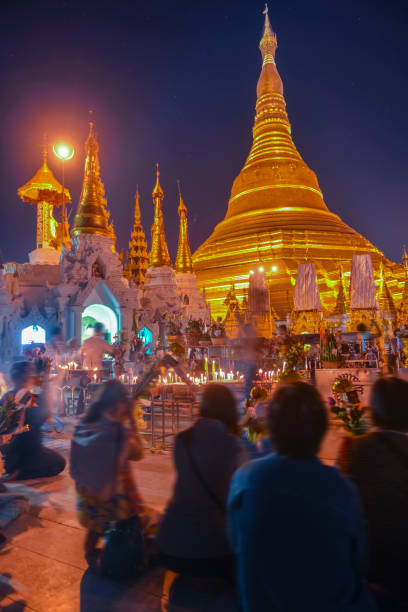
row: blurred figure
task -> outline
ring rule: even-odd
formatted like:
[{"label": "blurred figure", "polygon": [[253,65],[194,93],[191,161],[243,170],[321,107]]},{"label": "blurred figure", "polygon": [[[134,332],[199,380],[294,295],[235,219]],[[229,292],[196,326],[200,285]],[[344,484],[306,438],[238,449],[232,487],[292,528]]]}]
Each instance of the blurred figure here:
[{"label": "blurred figure", "polygon": [[85,545],[85,554],[89,563],[98,556],[97,544],[112,524],[139,515],[145,535],[150,527],[148,510],[144,505],[132,476],[130,462],[140,460],[143,456],[143,446],[135,427],[128,427],[133,403],[125,386],[117,380],[111,380],[103,385],[97,401],[91,405],[75,429],[72,439],[70,461],[70,473],[76,484],[78,517],[81,525],[87,529]]},{"label": "blurred figure", "polygon": [[384,599],[384,610],[391,611],[395,610],[407,612],[408,608],[408,594],[406,586],[406,580],[408,541],[408,528],[407,524],[408,506],[408,382],[393,377],[380,379],[374,384],[371,396],[372,417],[376,429],[370,433],[360,437],[346,439],[340,452],[339,467],[358,487],[365,512],[368,531],[370,556],[369,579],[380,588],[379,597]]},{"label": "blurred figure", "polygon": [[10,441],[1,448],[5,465],[6,476],[3,480],[21,480],[54,476],[60,473],[65,468],[66,462],[63,456],[56,452],[43,446],[42,442],[41,427],[49,417],[46,405],[41,398],[37,399],[30,390],[33,383],[34,368],[30,362],[17,362],[11,367],[10,376],[13,388],[2,397],[1,404],[4,410],[16,411],[18,409],[22,416],[21,421]]},{"label": "blurred figure", "polygon": [[361,508],[354,488],[339,474],[337,469],[323,465],[316,456],[328,426],[326,407],[315,387],[298,382],[277,388],[268,408],[268,422],[272,443],[277,453],[247,463],[236,472],[232,480],[228,503],[228,521],[230,540],[237,556],[239,588],[243,612],[299,611],[318,612],[375,611],[376,607],[370,595],[363,587],[362,570],[364,555],[364,532]]},{"label": "blurred figure", "polygon": [[102,362],[104,354],[114,355],[114,350],[110,343],[105,338],[105,329],[102,323],[96,322],[94,328],[94,335],[85,340],[80,350],[81,359],[82,359],[84,367],[91,369],[97,368],[100,372],[103,368],[103,364]]},{"label": "blurred figure", "polygon": [[63,340],[62,334],[62,330],[60,327],[56,327],[51,331],[50,340],[46,345],[46,356],[51,359],[52,363],[52,369],[57,369],[59,365],[65,364],[68,350],[67,345]]},{"label": "blurred figure", "polygon": [[175,442],[174,455],[177,478],[172,498],[165,512],[159,531],[157,542],[162,553],[165,565],[174,572],[200,576],[218,576],[232,581],[234,574],[234,558],[226,534],[226,502],[230,481],[233,473],[243,460],[245,455],[238,436],[238,420],[237,409],[234,397],[227,387],[217,384],[209,384],[205,388],[200,407],[200,418],[191,428],[177,435]]}]

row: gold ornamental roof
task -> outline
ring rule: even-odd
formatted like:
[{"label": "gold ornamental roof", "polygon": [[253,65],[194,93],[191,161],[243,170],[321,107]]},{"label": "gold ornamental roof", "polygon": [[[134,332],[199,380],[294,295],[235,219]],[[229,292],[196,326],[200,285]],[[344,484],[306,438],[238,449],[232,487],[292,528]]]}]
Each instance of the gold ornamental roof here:
[{"label": "gold ornamental roof", "polygon": [[[43,164],[32,178],[24,185],[18,189],[18,194],[22,200],[34,204],[36,204],[51,198],[53,205],[57,199],[59,193],[59,200],[61,200],[62,186],[47,165],[47,152],[44,147],[43,156]],[[68,189],[64,188],[65,201],[71,202],[71,198]],[[46,194],[48,190],[50,193]]]},{"label": "gold ornamental roof", "polygon": [[[260,45],[262,64],[258,83],[252,146],[242,169],[234,181],[225,218],[215,228],[212,234],[193,254],[194,268],[200,287],[204,288],[214,316],[225,314],[224,300],[230,286],[234,282],[239,299],[244,295],[250,270],[260,265],[264,266],[270,282],[271,304],[281,317],[290,312],[298,265],[310,259],[315,265],[323,309],[331,311],[335,308],[339,265],[343,265],[344,275],[349,278],[353,253],[371,253],[376,277],[383,254],[364,237],[344,223],[339,216],[329,211],[324,200],[316,175],[303,160],[293,140],[284,97],[282,81],[276,66],[275,54],[277,46],[276,34],[272,31],[266,10],[264,29]],[[388,282],[391,292],[400,295],[402,288],[402,268],[393,263],[393,278]]]},{"label": "gold ornamental roof", "polygon": [[179,273],[193,273],[193,268],[192,258],[188,235],[187,213],[187,209],[182,198],[179,181],[178,180],[179,200],[178,212],[180,219],[180,223],[178,247],[175,263],[175,271]]},{"label": "gold ornamental roof", "polygon": [[74,221],[74,225],[72,231],[72,235],[79,235],[83,233],[87,233],[106,236],[115,241],[116,239],[113,225],[109,220],[110,216],[107,207],[104,186],[100,176],[99,147],[93,128],[93,123],[90,121],[90,129],[86,145],[86,154],[83,184],[80,199]]}]

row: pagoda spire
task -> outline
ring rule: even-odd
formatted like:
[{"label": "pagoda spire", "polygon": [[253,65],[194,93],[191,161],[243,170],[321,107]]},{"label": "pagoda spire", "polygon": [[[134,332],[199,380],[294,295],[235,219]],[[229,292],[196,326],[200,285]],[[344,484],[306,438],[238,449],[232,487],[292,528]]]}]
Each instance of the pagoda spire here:
[{"label": "pagoda spire", "polygon": [[336,302],[334,310],[332,314],[335,315],[343,315],[347,313],[348,307],[348,303],[345,290],[344,283],[343,270],[341,265],[339,271],[339,287],[336,298]]},{"label": "pagoda spire", "polygon": [[99,146],[94,131],[94,124],[90,120],[89,127],[89,134],[85,145],[86,155],[84,173],[83,185],[72,232],[72,235],[89,234],[94,234],[110,238],[116,242],[116,238],[112,223],[109,222],[109,212],[107,208],[107,202],[105,198],[105,189],[100,175],[99,150]]},{"label": "pagoda spire", "polygon": [[396,310],[395,305],[384,275],[384,268],[382,260],[380,266],[380,281],[379,304],[380,308],[383,314],[394,315],[396,314]]},{"label": "pagoda spire", "polygon": [[408,255],[404,244],[403,251],[403,258],[402,256],[403,261],[405,276],[404,286],[402,298],[399,305],[398,310],[398,318],[399,324],[408,324]]},{"label": "pagoda spire", "polygon": [[152,195],[155,206],[153,223],[151,229],[151,242],[150,265],[154,267],[159,267],[166,266],[171,267],[171,261],[166,240],[163,215],[161,202],[164,198],[164,194],[159,181],[159,164],[156,164],[156,183],[152,193]]},{"label": "pagoda spire", "polygon": [[134,225],[129,244],[129,249],[127,253],[127,262],[124,268],[124,273],[128,280],[132,280],[136,285],[140,285],[144,283],[145,277],[149,262],[145,233],[141,222],[140,199],[139,191],[137,186],[135,197]]},{"label": "pagoda spire", "polygon": [[175,262],[175,271],[179,273],[192,273],[193,271],[192,257],[191,252],[188,235],[187,210],[182,198],[180,186],[180,181],[177,181],[179,194],[179,203],[178,212],[180,219],[179,240],[177,254]]}]

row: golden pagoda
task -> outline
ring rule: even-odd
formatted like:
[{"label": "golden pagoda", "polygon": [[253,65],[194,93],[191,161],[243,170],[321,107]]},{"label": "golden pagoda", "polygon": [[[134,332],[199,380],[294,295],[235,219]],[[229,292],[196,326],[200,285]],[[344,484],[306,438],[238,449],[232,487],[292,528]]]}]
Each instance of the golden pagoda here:
[{"label": "golden pagoda", "polygon": [[[47,164],[47,147],[45,142],[43,148],[43,161],[42,165],[30,181],[18,189],[18,194],[23,201],[37,206],[36,248],[41,249],[52,248],[60,250],[61,246],[60,225],[55,219],[53,215],[54,205],[62,205],[62,186],[57,180]],[[70,202],[71,198],[68,189],[64,189],[65,202]]]},{"label": "golden pagoda", "polygon": [[159,181],[159,167],[156,163],[156,183],[152,195],[155,205],[154,218],[151,230],[151,241],[150,266],[157,267],[164,267],[162,266],[172,267],[165,234],[162,207],[161,203],[164,198],[164,194]]},{"label": "golden pagoda", "polygon": [[192,258],[188,235],[187,210],[182,198],[180,186],[180,182],[178,180],[179,202],[178,212],[180,219],[179,239],[177,253],[175,263],[175,271],[179,273],[193,273],[193,267]]},{"label": "golden pagoda", "polygon": [[140,199],[138,187],[135,196],[135,203],[134,224],[129,245],[129,249],[127,253],[127,262],[124,268],[124,273],[128,280],[132,280],[136,285],[140,285],[144,283],[145,277],[149,262],[149,259],[147,251],[147,245],[144,230],[141,221],[141,215],[139,199]]},{"label": "golden pagoda", "polygon": [[75,217],[72,231],[72,235],[75,236],[82,234],[94,234],[111,238],[114,242],[116,239],[113,224],[109,222],[109,213],[107,209],[104,186],[100,176],[99,146],[93,129],[94,125],[91,121],[89,124],[90,128],[88,137],[85,146],[86,154],[83,185],[77,211]]},{"label": "golden pagoda", "polygon": [[[293,291],[298,265],[309,258],[315,265],[322,305],[325,311],[332,311],[335,306],[339,263],[343,265],[346,277],[350,275],[351,262],[353,253],[371,253],[377,278],[382,253],[366,239],[347,225],[335,214],[328,210],[315,174],[303,160],[293,141],[283,93],[283,85],[275,63],[277,37],[271,28],[266,7],[264,31],[259,45],[262,56],[262,67],[257,86],[257,98],[252,147],[243,168],[233,183],[226,216],[215,228],[212,234],[193,254],[194,269],[201,287],[205,289],[214,316],[225,313],[224,299],[229,286],[234,282],[241,298],[247,285],[249,270],[260,265],[264,266],[270,284],[272,304],[281,318],[286,315]],[[388,263],[392,272],[390,287],[394,294],[402,294],[402,266]]]}]

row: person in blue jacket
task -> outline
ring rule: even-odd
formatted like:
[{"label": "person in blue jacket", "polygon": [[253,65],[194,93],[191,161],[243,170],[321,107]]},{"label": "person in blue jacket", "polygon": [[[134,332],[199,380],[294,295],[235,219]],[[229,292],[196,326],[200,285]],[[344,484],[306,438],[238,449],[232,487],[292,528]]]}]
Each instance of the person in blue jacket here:
[{"label": "person in blue jacket", "polygon": [[356,490],[335,468],[324,465],[316,456],[328,426],[327,410],[317,390],[306,383],[297,382],[277,388],[268,408],[268,427],[276,453],[246,463],[235,472],[231,483],[228,502],[228,526],[230,541],[237,558],[238,584],[243,612],[371,612],[377,609],[373,598],[364,584],[365,540],[362,512]]}]

